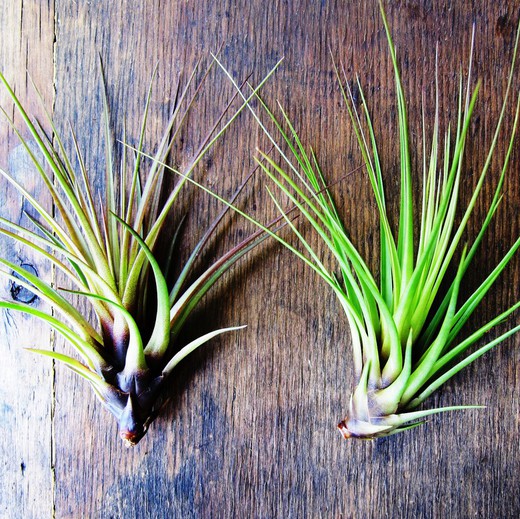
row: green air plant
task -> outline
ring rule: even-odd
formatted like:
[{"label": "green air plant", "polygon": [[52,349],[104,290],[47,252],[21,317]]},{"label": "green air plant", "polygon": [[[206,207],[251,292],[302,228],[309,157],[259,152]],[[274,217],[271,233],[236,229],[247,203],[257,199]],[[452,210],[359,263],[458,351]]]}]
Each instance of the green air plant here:
[{"label": "green air plant", "polygon": [[[224,214],[224,209],[193,250],[174,281],[170,282],[176,243],[183,221],[177,214],[178,228],[165,240],[159,237],[186,181],[205,154],[243,108],[244,104],[225,120],[225,116],[232,106],[232,99],[184,170],[186,178],[180,179],[161,204],[161,188],[165,171],[163,164],[170,154],[211,66],[198,82],[195,78],[200,75],[197,65],[183,90],[179,91],[172,115],[156,152],[145,172],[141,154],[151,96],[151,86],[146,103],[137,152],[131,156],[126,145],[122,148],[121,161],[116,164],[111,137],[106,93],[103,81],[106,162],[105,191],[98,204],[74,133],[75,158],[69,156],[53,122],[47,114],[53,138],[48,137],[39,124],[32,121],[2,74],[0,78],[25,124],[31,139],[25,139],[5,113],[52,198],[57,216],[43,207],[31,193],[5,171],[0,172],[35,209],[38,217],[29,217],[33,230],[1,218],[0,233],[36,251],[59,270],[73,287],[68,291],[46,282],[6,259],[0,259],[5,275],[32,292],[54,309],[52,313],[16,302],[0,302],[0,308],[23,312],[45,321],[73,346],[80,359],[51,350],[39,349],[31,350],[59,361],[88,381],[101,402],[117,418],[121,437],[129,445],[134,445],[142,438],[158,411],[160,394],[174,368],[192,351],[219,334],[242,328],[238,326],[212,331],[184,345],[178,344],[179,333],[190,314],[207,291],[235,262],[268,235],[259,230],[225,254],[194,280],[194,266]],[[92,322],[72,304],[67,291],[89,300],[98,322]],[[164,265],[160,265],[152,251],[167,240]]]},{"label": "green air plant", "polygon": [[[335,268],[327,267],[293,222],[286,218],[303,249],[298,248],[277,237],[329,284],[338,297],[350,327],[356,385],[352,393],[348,415],[338,426],[343,436],[370,439],[390,435],[420,425],[425,417],[439,412],[479,406],[456,406],[422,410],[416,410],[432,393],[463,368],[519,330],[517,326],[485,344],[474,347],[485,334],[504,321],[520,306],[519,302],[461,340],[459,333],[499,275],[508,264],[520,245],[519,238],[495,268],[470,296],[461,302],[460,286],[502,198],[502,188],[518,123],[520,103],[517,103],[513,130],[495,193],[481,227],[471,245],[462,245],[461,240],[489,169],[507,108],[518,42],[517,36],[507,91],[489,152],[470,200],[457,224],[459,191],[464,172],[463,157],[479,85],[471,93],[469,85],[465,94],[461,78],[455,135],[448,129],[443,143],[439,137],[438,94],[436,116],[428,156],[425,145],[420,219],[416,218],[412,196],[412,167],[407,112],[395,51],[385,14],[381,6],[382,15],[395,75],[400,151],[400,200],[397,239],[391,228],[383,182],[383,170],[374,129],[363,91],[358,79],[361,107],[359,111],[347,81],[335,66],[336,72],[373,191],[380,221],[379,276],[374,275],[352,242],[336,208],[314,153],[306,151],[288,117],[281,107],[281,122],[260,98],[263,108],[281,136],[286,150],[279,146],[258,115],[252,112],[282,157],[278,162],[262,153],[261,168],[312,227],[334,258]],[[273,192],[269,192],[282,215],[288,215]],[[413,237],[418,225],[418,241]],[[450,277],[450,266],[457,272]],[[423,129],[427,125],[423,113]]]}]

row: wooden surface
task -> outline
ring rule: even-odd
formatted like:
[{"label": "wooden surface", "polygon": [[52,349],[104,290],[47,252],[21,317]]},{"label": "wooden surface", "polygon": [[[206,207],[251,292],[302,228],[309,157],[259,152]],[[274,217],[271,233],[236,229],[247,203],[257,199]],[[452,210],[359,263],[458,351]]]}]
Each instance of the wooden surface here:
[{"label": "wooden surface", "polygon": [[[515,337],[475,363],[431,398],[429,405],[485,403],[485,410],[443,415],[408,433],[372,442],[344,442],[334,426],[346,413],[352,380],[348,325],[331,291],[289,253],[271,242],[255,251],[226,277],[197,310],[187,331],[246,323],[247,330],[215,340],[182,364],[171,381],[171,403],[136,449],[127,450],[117,437],[115,424],[83,382],[61,367],[25,352],[23,346],[45,347],[55,340],[48,330],[33,320],[4,312],[2,317],[0,397],[0,518],[315,518],[319,517],[368,518],[517,518],[520,514],[520,444],[519,440],[520,338]],[[398,191],[393,76],[376,1],[273,1],[247,0],[147,2],[4,0],[0,5],[0,66],[33,115],[42,115],[25,71],[32,75],[59,127],[66,133],[69,120],[77,131],[92,174],[102,178],[101,102],[97,64],[98,51],[105,61],[113,123],[119,136],[126,116],[129,139],[135,141],[146,92],[155,65],[159,63],[147,143],[151,149],[167,119],[178,78],[223,43],[222,60],[236,78],[258,81],[284,56],[284,63],[263,91],[266,99],[283,103],[306,143],[314,148],[331,183],[361,163],[334,76],[330,53],[344,62],[348,77],[360,76],[374,114],[389,196],[395,207]],[[473,21],[476,25],[475,78],[482,78],[482,89],[467,151],[462,202],[467,201],[490,142],[504,92],[520,5],[519,1],[406,1],[385,3],[398,52],[411,119],[413,150],[420,150],[420,109],[424,96],[429,128],[433,123],[435,46],[438,41],[442,121],[455,115],[458,70],[467,66]],[[244,113],[196,174],[208,185],[228,197],[252,166],[255,147],[266,144],[251,118]],[[503,201],[466,286],[475,286],[519,234],[520,154],[516,143]],[[359,171],[334,189],[336,200],[355,242],[375,267],[378,229],[375,206],[366,177]],[[215,70],[192,116],[180,158],[187,161],[202,132],[233,92],[222,73]],[[488,319],[519,298],[520,261],[516,258],[495,286],[472,323]],[[192,207],[183,243],[186,251],[220,207],[206,196],[188,188],[181,203]],[[4,123],[0,124],[0,164],[27,181],[35,193],[42,190]],[[250,213],[266,222],[275,212],[264,189],[265,179],[258,175],[240,202]],[[50,267],[26,250],[2,239],[1,255],[34,266],[41,277],[51,276]],[[23,222],[26,205],[3,181],[0,185],[1,215]],[[252,228],[236,216],[227,221],[213,249],[216,255]],[[474,231],[490,200],[507,139],[500,139],[495,166],[483,192],[470,232]],[[11,298],[11,283],[1,280],[1,297]],[[10,114],[13,110],[2,91],[1,104]],[[506,130],[512,127],[512,108],[505,119]],[[419,168],[422,156],[414,152],[414,164]],[[519,321],[516,314],[500,330]],[[69,347],[56,340],[57,350]]]}]

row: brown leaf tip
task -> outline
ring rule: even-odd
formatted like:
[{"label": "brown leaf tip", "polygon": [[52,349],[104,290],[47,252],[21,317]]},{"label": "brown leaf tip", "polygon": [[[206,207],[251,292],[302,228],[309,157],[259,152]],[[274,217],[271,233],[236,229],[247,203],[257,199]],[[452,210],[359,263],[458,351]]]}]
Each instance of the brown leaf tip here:
[{"label": "brown leaf tip", "polygon": [[347,439],[351,438],[352,435],[351,434],[347,427],[346,423],[343,419],[337,426],[342,435],[345,439]]}]

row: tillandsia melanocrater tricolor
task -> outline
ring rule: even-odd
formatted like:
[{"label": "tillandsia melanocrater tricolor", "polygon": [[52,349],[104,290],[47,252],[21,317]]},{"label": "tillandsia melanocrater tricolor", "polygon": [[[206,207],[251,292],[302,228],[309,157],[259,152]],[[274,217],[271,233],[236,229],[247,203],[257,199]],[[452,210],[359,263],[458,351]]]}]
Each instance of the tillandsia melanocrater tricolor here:
[{"label": "tillandsia melanocrater tricolor", "polygon": [[[31,349],[61,362],[88,381],[101,402],[117,418],[121,437],[129,445],[135,445],[144,435],[158,411],[160,393],[173,370],[183,358],[210,339],[240,326],[214,330],[182,346],[178,344],[178,336],[187,318],[207,291],[236,261],[268,236],[259,230],[221,257],[193,281],[194,266],[227,209],[221,212],[193,250],[176,279],[171,280],[172,264],[176,258],[175,244],[184,220],[177,215],[178,229],[165,240],[160,239],[161,233],[184,185],[202,158],[246,105],[226,116],[232,105],[233,99],[212,127],[183,172],[187,177],[179,179],[162,204],[160,196],[165,172],[164,165],[211,68],[200,74],[198,64],[183,89],[179,91],[173,112],[152,160],[144,160],[142,151],[151,96],[151,86],[146,103],[139,141],[132,155],[127,145],[122,147],[120,164],[115,163],[106,92],[103,80],[106,163],[105,190],[98,205],[78,142],[73,132],[74,157],[69,154],[51,117],[46,113],[52,135],[47,135],[39,124],[31,118],[2,74],[0,78],[24,123],[31,139],[26,139],[5,112],[7,119],[32,161],[52,199],[57,215],[45,209],[25,187],[4,170],[0,172],[36,210],[37,218],[27,215],[33,228],[22,226],[0,217],[0,233],[38,252],[67,278],[74,289],[59,289],[6,259],[0,259],[4,274],[36,295],[54,309],[55,314],[16,302],[0,301],[0,308],[24,312],[45,321],[72,345],[81,360],[52,350]],[[91,304],[97,318],[94,324],[70,302],[66,292],[83,295]],[[166,241],[170,250],[161,266],[152,251]],[[234,200],[248,179],[234,194]]]},{"label": "tillandsia melanocrater tricolor", "polygon": [[[461,241],[489,170],[509,105],[520,29],[517,33],[507,89],[490,148],[471,197],[458,222],[459,189],[465,174],[463,156],[468,143],[468,134],[480,84],[471,91],[471,58],[466,91],[461,76],[459,88],[458,117],[453,131],[448,128],[443,142],[439,136],[438,86],[435,118],[429,152],[426,151],[426,120],[423,112],[423,163],[420,219],[416,217],[412,193],[413,176],[408,117],[397,57],[384,10],[380,1],[380,8],[394,71],[397,103],[400,168],[400,200],[397,234],[392,230],[385,197],[384,170],[369,109],[359,79],[356,85],[361,108],[358,109],[344,70],[334,66],[376,202],[380,225],[379,256],[379,276],[374,274],[351,240],[334,203],[314,152],[306,150],[289,118],[280,106],[282,118],[278,119],[258,95],[262,108],[281,136],[282,146],[263,123],[259,114],[249,107],[280,155],[280,162],[262,153],[259,163],[266,174],[289,200],[315,231],[322,244],[332,253],[335,265],[332,269],[325,265],[320,255],[287,216],[277,196],[269,190],[275,204],[296,236],[303,249],[299,249],[278,236],[274,236],[314,270],[335,292],[344,311],[350,328],[355,382],[348,415],[338,426],[343,436],[370,439],[394,434],[420,425],[427,416],[444,411],[477,407],[468,405],[416,410],[425,400],[455,374],[489,350],[520,330],[518,325],[483,345],[475,346],[485,334],[504,321],[520,306],[520,301],[462,339],[459,333],[520,246],[520,237],[483,282],[462,302],[460,295],[461,281],[468,270],[503,196],[502,189],[512,150],[519,119],[520,97],[517,101],[512,133],[493,197],[478,233],[471,244],[462,245]],[[240,93],[241,88],[228,76]],[[450,266],[457,272],[450,277]]]}]

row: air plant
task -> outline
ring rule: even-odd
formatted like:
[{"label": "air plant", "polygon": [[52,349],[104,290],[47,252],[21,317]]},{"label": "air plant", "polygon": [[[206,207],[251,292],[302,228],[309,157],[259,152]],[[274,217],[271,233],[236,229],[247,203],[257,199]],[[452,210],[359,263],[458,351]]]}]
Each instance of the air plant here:
[{"label": "air plant", "polygon": [[[427,416],[441,412],[480,406],[465,405],[416,410],[430,395],[458,372],[520,329],[516,326],[483,345],[475,346],[485,334],[504,321],[520,306],[518,302],[464,338],[460,338],[461,330],[520,246],[520,237],[489,275],[465,300],[461,301],[461,282],[470,267],[485,233],[502,199],[502,189],[518,124],[520,105],[519,100],[507,151],[492,201],[476,237],[471,244],[461,245],[462,238],[491,164],[507,108],[520,32],[517,36],[507,89],[494,137],[473,193],[458,223],[459,188],[464,175],[464,152],[479,88],[470,89],[471,58],[466,93],[461,76],[455,136],[449,128],[442,143],[439,134],[438,93],[437,86],[436,114],[429,154],[423,144],[422,198],[420,219],[416,218],[412,194],[413,177],[407,111],[395,50],[385,14],[380,4],[395,77],[398,119],[401,187],[397,239],[393,234],[385,198],[383,166],[380,160],[375,132],[361,84],[357,80],[361,106],[358,110],[346,77],[335,64],[336,72],[374,195],[380,222],[379,281],[354,245],[336,208],[314,152],[307,152],[289,118],[280,106],[281,120],[258,98],[287,148],[283,150],[255,112],[255,117],[279,152],[281,161],[261,153],[261,168],[312,227],[323,244],[333,255],[335,267],[327,267],[320,256],[290,219],[276,195],[269,189],[272,199],[301,244],[301,250],[278,236],[281,242],[313,269],[334,291],[345,313],[350,329],[355,379],[348,415],[338,426],[343,436],[370,439],[391,435],[420,425]],[[425,144],[426,122],[423,112],[423,140]],[[418,225],[418,242],[414,236]]]},{"label": "air plant", "polygon": [[[258,231],[230,250],[193,280],[196,262],[226,211],[222,211],[193,250],[175,280],[169,281],[176,256],[175,246],[184,220],[177,215],[178,228],[167,237],[166,258],[162,266],[153,253],[164,241],[160,237],[186,180],[180,178],[162,205],[160,196],[165,172],[164,165],[208,73],[197,83],[198,65],[179,94],[172,114],[156,152],[145,171],[142,151],[151,96],[151,85],[145,106],[137,152],[132,157],[125,145],[117,165],[112,141],[106,92],[103,81],[104,105],[104,126],[106,157],[105,192],[96,199],[76,136],[72,133],[75,152],[74,160],[68,153],[50,116],[46,113],[53,138],[47,136],[38,122],[33,122],[2,74],[0,78],[23,121],[32,141],[27,140],[5,113],[52,198],[57,216],[43,207],[35,197],[6,171],[0,170],[1,175],[14,186],[33,207],[38,216],[29,217],[33,230],[0,217],[0,233],[30,248],[52,263],[73,287],[67,291],[45,281],[6,259],[0,259],[5,275],[32,292],[55,309],[52,313],[22,303],[2,301],[0,307],[9,310],[20,311],[43,320],[72,345],[79,359],[57,351],[42,349],[30,350],[61,362],[88,382],[101,402],[117,419],[121,437],[129,445],[137,444],[158,412],[161,392],[174,368],[191,352],[214,337],[241,328],[237,326],[211,331],[186,344],[179,344],[179,334],[188,317],[204,295],[233,264],[268,235]],[[201,159],[241,111],[243,105],[225,120],[224,116],[232,105],[232,99],[183,172],[189,178]],[[71,292],[89,301],[97,318],[95,322],[73,305],[66,292]],[[234,194],[234,200],[248,179]]]}]

